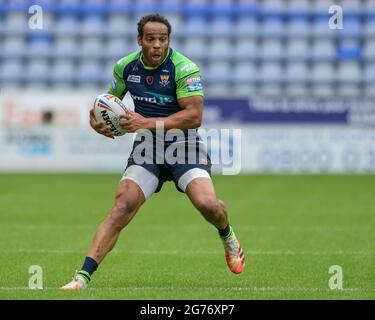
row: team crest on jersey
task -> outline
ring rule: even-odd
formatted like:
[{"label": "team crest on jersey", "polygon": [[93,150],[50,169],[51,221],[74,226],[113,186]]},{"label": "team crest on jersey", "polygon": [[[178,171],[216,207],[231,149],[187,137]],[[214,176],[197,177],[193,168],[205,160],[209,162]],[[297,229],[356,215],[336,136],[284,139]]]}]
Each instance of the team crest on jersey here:
[{"label": "team crest on jersey", "polygon": [[160,75],[160,77],[161,81],[159,83],[165,87],[166,86],[170,83],[169,78],[169,74],[164,74]]},{"label": "team crest on jersey", "polygon": [[148,85],[152,85],[154,81],[154,77],[152,76],[147,76],[146,79],[146,81]]}]

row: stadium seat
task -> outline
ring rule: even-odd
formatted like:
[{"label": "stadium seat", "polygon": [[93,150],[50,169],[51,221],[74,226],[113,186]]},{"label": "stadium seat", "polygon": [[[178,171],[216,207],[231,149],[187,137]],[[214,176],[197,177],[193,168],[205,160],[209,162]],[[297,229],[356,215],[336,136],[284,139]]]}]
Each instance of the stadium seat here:
[{"label": "stadium seat", "polygon": [[375,88],[375,63],[369,63],[371,64],[367,64],[365,69],[364,72],[364,78],[363,80],[368,84],[372,84]]},{"label": "stadium seat", "polygon": [[56,60],[51,69],[51,80],[52,82],[57,84],[58,85],[64,83],[72,83],[74,79],[74,75],[76,74],[76,68],[74,63],[69,59],[63,59],[61,60]]},{"label": "stadium seat", "polygon": [[223,35],[230,35],[232,32],[233,24],[230,18],[226,16],[221,16],[214,18],[209,24],[208,29],[210,32],[208,33],[212,36],[217,36],[219,37]]},{"label": "stadium seat", "polygon": [[255,85],[247,83],[242,83],[244,84],[237,84],[234,86],[232,91],[233,95],[239,98],[248,98],[257,93],[257,91]]},{"label": "stadium seat", "polygon": [[290,83],[305,83],[310,77],[310,71],[308,67],[307,63],[301,62],[289,62],[286,67],[285,76],[286,81]]},{"label": "stadium seat", "polygon": [[259,52],[260,56],[264,59],[280,59],[284,57],[285,55],[285,50],[281,40],[277,39],[268,39],[264,40],[260,47]]},{"label": "stadium seat", "polygon": [[285,88],[285,93],[287,96],[294,97],[303,97],[309,94],[308,87],[306,84],[292,83],[288,84],[287,84]]},{"label": "stadium seat", "polygon": [[[287,7],[288,11],[288,13],[300,15],[309,14],[307,13],[311,12],[312,7],[312,3],[308,0],[289,0]],[[301,19],[305,19],[304,17]]]},{"label": "stadium seat", "polygon": [[338,71],[337,76],[338,74],[338,80],[342,83],[356,83],[360,82],[362,78],[362,74],[360,66],[358,62],[350,61],[346,61],[344,62],[340,62],[338,67]]},{"label": "stadium seat", "polygon": [[337,58],[341,60],[345,59],[360,60],[362,59],[362,49],[359,41],[355,39],[343,39],[343,40],[339,42],[338,48],[338,52]]},{"label": "stadium seat", "polygon": [[375,98],[375,87],[372,83],[371,85],[367,84],[368,85],[365,85],[363,93],[365,94],[363,95],[370,97]]},{"label": "stadium seat", "polygon": [[52,51],[52,42],[50,39],[41,37],[41,38],[36,37],[38,38],[32,39],[30,40],[28,46],[28,56],[31,57],[42,57],[47,58],[51,55]]},{"label": "stadium seat", "polygon": [[204,91],[206,96],[209,97],[219,97],[226,98],[229,96],[231,96],[233,91],[231,87],[225,84],[221,83],[214,83],[204,86]]},{"label": "stadium seat", "polygon": [[273,37],[277,35],[282,36],[285,32],[285,25],[281,17],[277,16],[272,16],[264,19],[262,23],[260,24],[259,28],[260,28],[259,32],[265,37],[273,36],[271,37]]},{"label": "stadium seat", "polygon": [[344,19],[343,24],[344,22],[343,29],[339,31],[339,35],[342,37],[357,37],[361,36],[364,32],[364,30],[363,25],[359,17],[355,17],[349,16]]},{"label": "stadium seat", "polygon": [[61,57],[73,57],[77,55],[77,42],[75,38],[73,37],[69,37],[61,36],[56,39],[54,44],[53,51],[53,56],[60,58]]},{"label": "stadium seat", "polygon": [[5,17],[3,25],[2,30],[5,34],[11,36],[9,35],[15,34],[20,35],[24,34],[29,30],[28,27],[28,18],[26,14],[27,13],[20,12],[14,11],[16,12],[12,12],[5,14]]},{"label": "stadium seat", "polygon": [[272,83],[276,82],[277,83],[281,81],[284,77],[284,73],[281,64],[276,62],[266,62],[261,65],[258,71],[258,78],[264,83]]},{"label": "stadium seat", "polygon": [[361,95],[361,91],[360,88],[358,84],[345,84],[338,86],[336,93],[338,96],[343,97],[357,97]]},{"label": "stadium seat", "polygon": [[92,60],[88,60],[81,63],[77,71],[77,79],[80,86],[90,86],[95,85],[101,82],[102,78],[102,71],[97,62],[98,61]]},{"label": "stadium seat", "polygon": [[318,62],[320,63],[316,63],[312,66],[311,77],[311,81],[316,84],[320,84],[324,85],[329,84],[336,80],[335,78],[336,72],[334,67],[332,63],[326,62]]},{"label": "stadium seat", "polygon": [[133,24],[132,20],[127,14],[123,13],[113,13],[109,15],[105,30],[107,36],[111,37],[114,36],[124,36],[130,34],[135,34],[136,32],[136,25]]},{"label": "stadium seat", "polygon": [[50,67],[46,59],[33,59],[35,60],[31,60],[25,70],[25,75],[27,80],[31,83],[37,81],[35,82],[43,83],[47,83],[49,74],[51,73],[50,71]]},{"label": "stadium seat", "polygon": [[375,39],[367,39],[367,40],[364,45],[363,52],[364,50],[364,57],[366,60],[370,60],[374,61],[375,59]]},{"label": "stadium seat", "polygon": [[227,38],[221,38],[215,37],[211,42],[209,46],[208,47],[208,55],[219,59],[223,59],[224,58],[228,59],[233,55],[233,51],[232,53],[233,48],[229,39]]},{"label": "stadium seat", "polygon": [[86,18],[82,21],[81,28],[81,35],[84,36],[99,36],[103,34],[106,27],[105,21],[101,15],[89,15],[85,17]]},{"label": "stadium seat", "polygon": [[197,37],[195,36],[188,39],[190,40],[185,42],[184,51],[183,51],[185,55],[193,60],[197,58],[204,57],[207,49],[206,40],[202,37]]},{"label": "stadium seat", "polygon": [[311,50],[307,39],[302,38],[298,39],[299,38],[295,39],[290,39],[287,44],[286,47],[286,57],[293,60],[296,59],[306,59],[310,57]]},{"label": "stadium seat", "polygon": [[27,46],[26,42],[23,37],[19,36],[13,36],[15,37],[9,36],[11,37],[6,37],[3,42],[2,51],[0,54],[0,56],[9,57],[20,57],[24,56],[27,52]]},{"label": "stadium seat", "polygon": [[3,59],[2,62],[2,67],[0,70],[0,81],[2,81],[3,86],[10,82],[13,84],[14,82],[18,83],[25,79],[24,76],[24,70],[25,66],[22,62],[22,61],[18,59],[11,58],[9,59]]},{"label": "stadium seat", "polygon": [[61,15],[58,19],[56,23],[56,32],[58,35],[65,36],[73,36],[79,34],[80,30],[80,24],[77,17],[71,14],[66,14],[68,15]]},{"label": "stadium seat", "polygon": [[335,58],[336,56],[336,50],[335,43],[332,41],[328,39],[315,39],[313,43],[312,44],[311,55],[313,59],[318,60],[331,60]]},{"label": "stadium seat", "polygon": [[320,98],[329,98],[333,96],[334,96],[335,92],[334,88],[332,84],[322,84],[318,83],[311,86],[310,91],[313,96]]},{"label": "stadium seat", "polygon": [[257,44],[255,39],[251,38],[238,38],[233,48],[233,54],[235,58],[240,60],[245,59],[247,60],[252,59],[250,60],[257,58],[259,54],[259,48]]},{"label": "stadium seat", "polygon": [[236,85],[243,84],[248,84],[251,82],[255,81],[257,77],[257,70],[254,64],[255,63],[247,62],[237,62],[233,69],[233,78],[236,84]]},{"label": "stadium seat", "polygon": [[285,94],[280,85],[276,83],[262,83],[264,84],[260,85],[257,91],[260,94],[258,95],[267,96],[281,96],[279,95]]},{"label": "stadium seat", "polygon": [[185,25],[185,33],[189,35],[190,37],[193,36],[201,35],[201,36],[206,34],[209,32],[208,27],[207,19],[203,16],[192,16],[194,17],[189,17]]},{"label": "stadium seat", "polygon": [[212,83],[227,83],[231,81],[232,79],[232,69],[229,63],[227,62],[214,60],[213,62],[210,62],[207,69],[205,78],[209,80]]},{"label": "stadium seat", "polygon": [[129,48],[127,40],[122,37],[117,37],[115,38],[110,38],[107,43],[105,52],[103,53],[106,55],[107,59],[111,59],[116,61],[121,58],[130,53],[131,49]]},{"label": "stadium seat", "polygon": [[280,14],[284,13],[287,9],[287,5],[285,1],[283,0],[263,0],[261,3],[261,7],[263,11],[269,14]]},{"label": "stadium seat", "polygon": [[287,35],[289,39],[291,39],[295,37],[302,37],[302,36],[306,37],[310,34],[311,26],[309,22],[307,17],[297,17],[295,18],[291,18],[285,26],[286,32]]},{"label": "stadium seat", "polygon": [[233,32],[238,36],[254,36],[260,33],[260,28],[258,22],[256,18],[251,16],[242,16],[233,23]]},{"label": "stadium seat", "polygon": [[[366,22],[364,26],[364,35],[367,37],[375,37],[375,17],[369,17],[366,21]],[[375,12],[374,13],[375,15]]]},{"label": "stadium seat", "polygon": [[[316,17],[318,18],[314,18],[312,26],[312,34],[316,39],[321,38],[331,38],[335,36],[337,30],[333,30],[328,27],[328,22],[326,17]],[[327,4],[323,5],[326,9],[327,5]],[[325,11],[325,16],[327,13],[327,11]]]},{"label": "stadium seat", "polygon": [[103,49],[103,42],[99,39],[101,38],[93,37],[91,38],[84,38],[81,43],[79,50],[79,55],[84,58],[98,58],[102,57],[105,53]]}]

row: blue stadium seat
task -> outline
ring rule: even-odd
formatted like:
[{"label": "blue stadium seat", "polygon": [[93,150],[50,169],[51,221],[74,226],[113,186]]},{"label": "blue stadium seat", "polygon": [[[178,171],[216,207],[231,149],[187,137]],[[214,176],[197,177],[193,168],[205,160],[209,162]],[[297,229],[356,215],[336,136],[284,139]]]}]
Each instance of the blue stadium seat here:
[{"label": "blue stadium seat", "polygon": [[236,85],[241,84],[250,84],[250,83],[255,81],[257,77],[257,69],[254,63],[252,62],[238,62],[234,67],[232,72],[233,74],[233,79],[236,84]]},{"label": "blue stadium seat", "polygon": [[[318,17],[314,18],[312,26],[312,35],[317,38],[332,38],[337,35],[336,34],[337,30],[333,30],[328,27],[328,22],[327,17],[323,16],[324,17],[318,16]],[[323,13],[327,15],[327,12]],[[326,3],[324,6],[326,7]]]},{"label": "blue stadium seat", "polygon": [[207,44],[205,38],[201,37],[194,36],[189,38],[189,41],[186,41],[184,46],[183,53],[188,57],[194,60],[198,58],[201,58],[206,56]]},{"label": "blue stadium seat", "polygon": [[50,80],[51,80],[53,84],[60,85],[66,83],[72,83],[74,79],[74,75],[76,74],[76,67],[72,60],[68,59],[63,59],[59,60],[56,60],[53,65],[51,69]]},{"label": "blue stadium seat", "polygon": [[355,40],[344,40],[339,43],[338,47],[337,56],[338,59],[348,59],[361,60],[362,58],[362,49],[360,44],[359,41]]},{"label": "blue stadium seat", "polygon": [[308,67],[308,64],[304,62],[289,62],[286,67],[285,76],[285,78],[287,82],[296,84],[297,83],[305,83],[309,80],[310,76],[310,71]]},{"label": "blue stadium seat", "polygon": [[343,25],[343,29],[339,31],[340,36],[343,37],[356,37],[361,36],[364,32],[364,28],[360,18],[356,17],[349,17],[351,16],[344,18]]},{"label": "blue stadium seat", "polygon": [[114,36],[124,36],[132,33],[136,33],[136,26],[131,19],[128,14],[124,13],[113,13],[108,16],[108,21],[105,27],[105,31],[109,37]]},{"label": "blue stadium seat", "polygon": [[368,84],[372,84],[375,88],[375,63],[373,62],[368,64],[367,64],[364,70],[364,78],[363,80]]},{"label": "blue stadium seat", "polygon": [[233,32],[238,36],[250,36],[258,35],[260,32],[260,26],[256,18],[255,17],[247,16],[242,16],[234,22],[233,27]]},{"label": "blue stadium seat", "polygon": [[243,60],[241,59],[251,60],[257,58],[259,54],[259,48],[255,39],[253,38],[238,38],[233,48],[233,55],[236,59]]},{"label": "blue stadium seat", "polygon": [[286,32],[285,31],[285,25],[282,18],[278,16],[270,16],[272,17],[265,18],[261,24],[260,26],[262,34],[266,37],[269,36],[275,37],[273,36],[277,35],[281,35]]},{"label": "blue stadium seat", "polygon": [[34,60],[30,60],[28,65],[25,70],[25,74],[26,78],[30,83],[37,82],[44,84],[47,84],[49,75],[51,70],[49,64],[46,59],[32,59]]},{"label": "blue stadium seat", "polygon": [[209,63],[208,68],[207,66],[206,74],[205,78],[211,83],[228,83],[232,81],[232,72],[230,64],[227,62],[222,61],[218,61],[214,61]]},{"label": "blue stadium seat", "polygon": [[215,37],[215,38],[211,40],[211,42],[207,48],[208,54],[210,56],[214,57],[218,59],[230,59],[233,54],[233,50],[230,39],[224,38]]},{"label": "blue stadium seat", "polygon": [[42,57],[47,58],[51,55],[52,51],[52,37],[48,34],[42,35],[44,34],[40,34],[36,35],[33,35],[29,37],[28,46],[28,55],[31,57]]},{"label": "blue stadium seat", "polygon": [[24,64],[21,60],[12,58],[8,58],[1,61],[3,62],[2,66],[0,70],[0,81],[2,82],[2,86],[6,86],[10,84],[12,85],[15,83],[19,83],[23,80],[25,80],[24,77],[24,72],[25,66]]},{"label": "blue stadium seat", "polygon": [[260,47],[259,51],[260,53],[260,57],[264,58],[265,59],[280,59],[284,57],[285,53],[284,45],[283,44],[281,40],[282,39],[266,39],[268,40],[264,40]]},{"label": "blue stadium seat", "polygon": [[18,34],[19,35],[24,34],[28,31],[29,31],[28,25],[29,21],[27,16],[25,12],[21,12],[16,11],[5,14],[5,17],[2,30],[6,35]]},{"label": "blue stadium seat", "polygon": [[278,83],[283,80],[284,76],[284,71],[281,64],[277,62],[264,62],[260,67],[258,71],[258,76],[259,80],[263,83]]},{"label": "blue stadium seat", "polygon": [[312,44],[312,48],[311,55],[313,59],[318,60],[333,60],[336,56],[336,47],[334,42],[328,39],[318,39],[316,38]]},{"label": "blue stadium seat", "polygon": [[106,48],[104,52],[108,59],[111,59],[116,61],[121,58],[130,53],[131,50],[128,45],[128,41],[122,37],[118,37],[114,38],[114,37],[109,39],[106,46],[104,47]]},{"label": "blue stadium seat", "polygon": [[72,14],[66,14],[62,15],[59,15],[61,16],[57,19],[56,26],[56,33],[59,35],[65,36],[69,35],[71,36],[78,35],[80,31],[80,24],[79,20],[77,16]]},{"label": "blue stadium seat", "polygon": [[5,38],[3,42],[2,51],[0,54],[6,58],[17,57],[22,57],[26,55],[27,53],[27,45],[25,40],[24,37],[20,36],[10,36]]},{"label": "blue stadium seat", "polygon": [[74,37],[70,37],[62,36],[56,39],[52,50],[53,52],[53,56],[56,57],[60,58],[64,57],[68,58],[70,57],[74,57],[78,54],[77,51],[77,41]]},{"label": "blue stadium seat", "polygon": [[358,83],[361,81],[362,77],[362,73],[361,68],[358,62],[354,61],[344,61],[339,63],[337,75],[338,75],[338,80],[342,83]]},{"label": "blue stadium seat", "polygon": [[86,60],[80,64],[78,68],[76,76],[79,84],[81,86],[94,85],[100,83],[102,79],[102,71],[97,62],[98,61],[92,60]]},{"label": "blue stadium seat", "polygon": [[367,39],[365,43],[364,44],[363,51],[364,49],[364,58],[368,61],[374,61],[375,59],[375,39],[369,39],[371,38]]},{"label": "blue stadium seat", "polygon": [[335,75],[337,73],[335,69],[333,64],[329,62],[318,62],[314,64],[313,63],[311,74],[311,81],[316,84],[320,84],[324,85],[329,84],[335,81],[336,79]]},{"label": "blue stadium seat", "polygon": [[99,15],[94,14],[90,15],[86,15],[84,19],[81,24],[81,32],[82,36],[100,36],[103,34],[106,27],[106,24],[102,15]]},{"label": "blue stadium seat", "polygon": [[364,26],[364,33],[366,37],[374,37],[375,35],[375,17],[369,17],[366,21],[365,25]]},{"label": "blue stadium seat", "polygon": [[300,59],[307,59],[310,57],[311,49],[307,39],[306,38],[302,38],[296,39],[290,38],[286,46],[286,56],[289,60]]},{"label": "blue stadium seat", "polygon": [[103,44],[104,44],[100,39],[100,38],[95,37],[91,37],[89,38],[84,38],[81,43],[78,52],[81,57],[86,59],[87,58],[100,58],[104,56],[105,52]]},{"label": "blue stadium seat", "polygon": [[229,17],[225,16],[220,16],[222,17],[216,17],[210,22],[208,27],[211,35],[216,36],[227,35],[231,34],[233,27],[233,23],[231,19]]},{"label": "blue stadium seat", "polygon": [[285,27],[288,38],[301,37],[303,36],[306,37],[311,34],[311,26],[307,17],[294,17],[296,18],[291,18],[288,22]]},{"label": "blue stadium seat", "polygon": [[207,20],[204,16],[200,15],[201,16],[197,16],[189,17],[186,22],[185,29],[185,33],[189,35],[189,36],[202,35],[209,33]]}]

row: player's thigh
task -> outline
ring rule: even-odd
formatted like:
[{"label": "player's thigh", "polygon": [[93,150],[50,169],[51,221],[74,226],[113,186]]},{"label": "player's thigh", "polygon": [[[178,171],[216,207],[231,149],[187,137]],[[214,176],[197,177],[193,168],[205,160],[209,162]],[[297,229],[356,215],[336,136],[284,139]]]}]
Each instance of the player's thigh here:
[{"label": "player's thigh", "polygon": [[158,187],[159,183],[158,177],[143,167],[138,165],[130,165],[125,171],[120,181],[117,192],[116,198],[120,201],[126,201],[130,206],[138,208],[142,204],[155,192]]}]

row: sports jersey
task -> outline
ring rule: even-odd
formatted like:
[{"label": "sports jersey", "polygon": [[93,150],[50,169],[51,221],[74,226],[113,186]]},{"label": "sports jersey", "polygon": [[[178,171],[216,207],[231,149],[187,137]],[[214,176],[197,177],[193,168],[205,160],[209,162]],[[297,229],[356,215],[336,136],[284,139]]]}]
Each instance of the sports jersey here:
[{"label": "sports jersey", "polygon": [[134,52],[119,60],[114,67],[114,78],[112,84],[108,92],[122,99],[128,91],[134,101],[135,111],[145,117],[166,117],[181,110],[177,99],[197,95],[204,96],[202,87],[200,71],[197,65],[185,56],[169,47],[167,55],[161,64],[156,67],[151,67],[145,66],[142,60],[142,51]]}]

